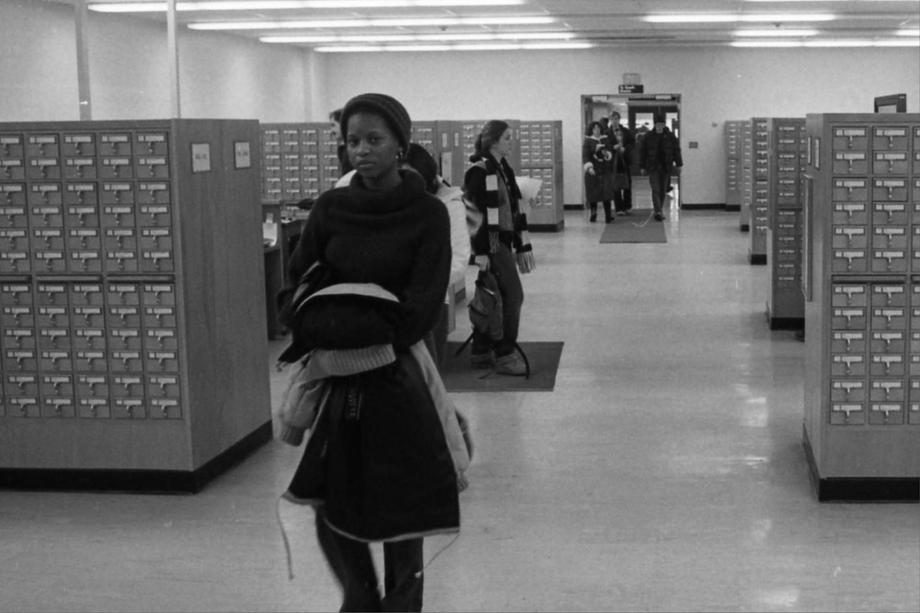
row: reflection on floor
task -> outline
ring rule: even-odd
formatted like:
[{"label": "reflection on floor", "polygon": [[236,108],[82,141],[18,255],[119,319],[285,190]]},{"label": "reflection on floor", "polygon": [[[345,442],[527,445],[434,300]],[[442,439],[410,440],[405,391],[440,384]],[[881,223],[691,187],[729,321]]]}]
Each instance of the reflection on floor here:
[{"label": "reflection on floor", "polygon": [[[453,396],[470,421],[477,444],[470,489],[462,494],[462,536],[426,572],[426,609],[444,611],[919,611],[920,603],[920,512],[915,504],[818,504],[812,490],[801,445],[803,345],[789,332],[769,330],[764,315],[769,270],[748,265],[746,235],[738,232],[737,213],[670,210],[667,244],[598,244],[603,224],[588,224],[580,211],[567,212],[564,232],[533,235],[538,268],[526,278],[522,340],[565,342],[554,393],[466,393]],[[309,511],[285,508],[282,512],[292,529],[295,579],[288,582],[281,538],[275,520],[275,504],[301,451],[272,442],[194,496],[0,492],[0,611],[327,611],[339,608],[339,596],[315,544]],[[463,340],[470,329],[462,314],[451,340]],[[428,556],[447,543],[439,538],[426,542]],[[273,371],[276,398],[284,379]]]}]

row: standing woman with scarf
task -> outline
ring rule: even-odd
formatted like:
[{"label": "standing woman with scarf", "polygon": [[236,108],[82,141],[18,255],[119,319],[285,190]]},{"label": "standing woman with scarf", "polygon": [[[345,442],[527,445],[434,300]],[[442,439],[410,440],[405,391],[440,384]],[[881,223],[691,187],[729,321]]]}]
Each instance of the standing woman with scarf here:
[{"label": "standing woman with scarf", "polygon": [[475,153],[469,158],[474,165],[467,170],[464,179],[464,192],[468,200],[475,204],[483,216],[483,223],[472,239],[472,251],[479,269],[490,271],[496,279],[502,297],[503,338],[495,343],[487,336],[474,331],[471,361],[472,368],[487,368],[495,366],[495,373],[518,376],[526,375],[526,364],[516,350],[523,297],[523,290],[518,271],[524,275],[536,268],[529,238],[526,214],[521,205],[522,196],[515,179],[514,172],[506,158],[511,153],[512,133],[508,124],[500,120],[491,120],[484,125],[475,143]]}]

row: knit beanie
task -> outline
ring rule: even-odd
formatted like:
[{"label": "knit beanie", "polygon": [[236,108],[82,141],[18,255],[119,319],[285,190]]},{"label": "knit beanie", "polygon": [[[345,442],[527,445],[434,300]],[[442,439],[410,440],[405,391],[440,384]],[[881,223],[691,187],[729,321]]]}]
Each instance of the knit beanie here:
[{"label": "knit beanie", "polygon": [[366,93],[351,98],[346,104],[342,111],[341,120],[341,129],[343,137],[347,140],[348,121],[351,115],[362,110],[367,110],[378,114],[382,116],[400,143],[404,152],[408,149],[411,131],[411,120],[404,106],[394,98],[384,94],[374,93]]}]

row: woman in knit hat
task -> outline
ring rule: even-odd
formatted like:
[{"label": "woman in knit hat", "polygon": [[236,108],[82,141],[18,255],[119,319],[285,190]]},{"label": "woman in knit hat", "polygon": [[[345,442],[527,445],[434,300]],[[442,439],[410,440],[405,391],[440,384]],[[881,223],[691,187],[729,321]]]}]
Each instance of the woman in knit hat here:
[{"label": "woman in knit hat", "polygon": [[506,158],[511,152],[512,135],[508,123],[494,119],[485,124],[475,143],[476,152],[469,158],[473,164],[464,176],[464,192],[466,197],[478,207],[483,216],[483,223],[472,238],[472,251],[480,270],[490,270],[497,281],[502,300],[503,338],[494,342],[488,335],[474,330],[471,360],[472,368],[494,368],[497,374],[524,376],[527,372],[526,364],[517,351],[517,340],[521,311],[524,295],[519,273],[530,273],[535,267],[533,253],[529,238],[526,213],[521,204],[522,194],[516,182],[514,172]]},{"label": "woman in knit hat", "polygon": [[[420,174],[400,168],[409,145],[411,121],[403,105],[388,95],[370,93],[353,97],[343,108],[341,123],[349,161],[357,172],[348,186],[324,192],[315,202],[291,261],[289,281],[295,285],[301,274],[317,261],[325,262],[336,283],[377,284],[400,300],[382,331],[391,341],[395,362],[350,376],[331,377],[325,424],[326,446],[315,492],[317,533],[321,547],[344,592],[343,610],[421,610],[423,585],[423,536],[459,532],[459,510],[457,477],[442,425],[414,351],[435,324],[447,289],[451,257],[448,213],[439,200],[428,192]],[[384,594],[380,594],[370,548],[370,542],[383,542],[385,567]],[[343,328],[332,311],[327,322],[313,322],[317,330]]]}]

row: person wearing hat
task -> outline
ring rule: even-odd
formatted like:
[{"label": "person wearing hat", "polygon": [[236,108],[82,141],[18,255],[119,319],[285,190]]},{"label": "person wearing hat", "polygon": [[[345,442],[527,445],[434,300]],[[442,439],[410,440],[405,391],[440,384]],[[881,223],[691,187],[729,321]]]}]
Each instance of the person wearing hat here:
[{"label": "person wearing hat", "polygon": [[654,213],[654,218],[658,221],[664,220],[663,205],[670,182],[671,173],[679,174],[682,163],[681,151],[677,138],[667,129],[665,115],[659,112],[654,114],[654,129],[648,132],[642,140],[639,155],[639,167],[641,172],[648,175],[651,189]]},{"label": "person wearing hat", "polygon": [[[392,362],[368,369],[357,363],[349,375],[332,377],[324,421],[314,426],[326,440],[311,499],[315,507],[317,539],[343,591],[342,610],[421,610],[424,575],[423,537],[460,531],[457,476],[442,423],[415,353],[437,321],[447,288],[451,262],[449,215],[443,205],[427,188],[419,173],[401,168],[410,140],[411,120],[403,104],[386,94],[368,93],[352,97],[343,108],[341,122],[343,137],[355,175],[347,186],[326,191],[316,200],[290,264],[289,283],[294,284],[315,262],[324,262],[336,284],[376,284],[399,299],[394,311],[359,313],[361,320],[381,321],[373,335],[376,349],[392,347]],[[354,338],[337,348],[333,330],[341,329],[345,338],[350,325],[341,321],[355,310],[336,311],[335,306],[310,325],[326,338],[324,350],[354,350]],[[370,542],[383,542],[384,593],[380,595]]]}]

